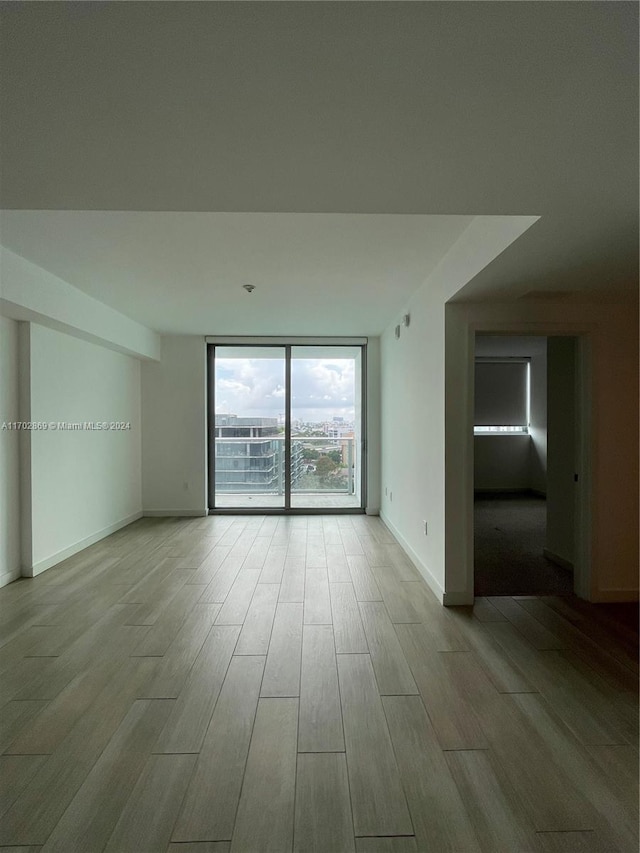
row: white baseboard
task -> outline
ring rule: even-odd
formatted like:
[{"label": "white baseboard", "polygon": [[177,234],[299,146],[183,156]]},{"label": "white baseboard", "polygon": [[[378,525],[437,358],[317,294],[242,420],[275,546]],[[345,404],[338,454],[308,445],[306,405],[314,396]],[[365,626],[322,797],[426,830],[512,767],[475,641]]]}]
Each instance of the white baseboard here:
[{"label": "white baseboard", "polygon": [[397,529],[389,520],[381,509],[380,514],[380,518],[401,546],[411,561],[416,567],[424,579],[427,584],[434,593],[441,604],[445,604],[445,596],[444,591],[440,585],[425,565]]},{"label": "white baseboard", "polygon": [[35,577],[50,568],[99,541],[122,528],[141,518],[143,513],[139,511],[106,527],[47,558],[32,565],[23,567],[22,576],[29,577]]},{"label": "white baseboard", "polygon": [[546,548],[543,548],[543,556],[560,567],[566,570],[573,572],[574,566],[572,562],[558,555],[551,551]]},{"label": "white baseboard", "polygon": [[21,572],[18,567],[17,569],[0,574],[0,588],[16,580],[21,577]]},{"label": "white baseboard", "polygon": [[155,510],[144,510],[142,514],[145,517],[203,517],[208,515],[208,510],[206,509],[199,510],[195,509],[159,509]]},{"label": "white baseboard", "polygon": [[444,592],[443,601],[444,606],[450,606],[473,605],[474,601],[474,594],[472,593],[461,591],[456,592]]}]

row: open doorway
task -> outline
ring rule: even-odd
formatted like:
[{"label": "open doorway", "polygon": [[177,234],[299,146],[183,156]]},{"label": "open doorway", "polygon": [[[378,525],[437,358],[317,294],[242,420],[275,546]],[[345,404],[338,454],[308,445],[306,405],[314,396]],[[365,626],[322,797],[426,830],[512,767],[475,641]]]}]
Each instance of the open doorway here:
[{"label": "open doorway", "polygon": [[560,595],[573,593],[577,539],[576,486],[579,463],[579,424],[577,398],[577,338],[571,337],[522,336],[477,334],[475,346],[474,464],[474,595]]}]

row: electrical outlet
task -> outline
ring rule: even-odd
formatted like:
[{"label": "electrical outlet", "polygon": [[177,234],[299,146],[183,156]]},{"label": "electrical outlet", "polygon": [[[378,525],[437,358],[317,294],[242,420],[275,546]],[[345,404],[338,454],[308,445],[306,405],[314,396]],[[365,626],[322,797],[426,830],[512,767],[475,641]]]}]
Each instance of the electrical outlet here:
[{"label": "electrical outlet", "polygon": [[427,520],[423,520],[424,533],[426,537],[427,534],[428,536],[428,525]]}]

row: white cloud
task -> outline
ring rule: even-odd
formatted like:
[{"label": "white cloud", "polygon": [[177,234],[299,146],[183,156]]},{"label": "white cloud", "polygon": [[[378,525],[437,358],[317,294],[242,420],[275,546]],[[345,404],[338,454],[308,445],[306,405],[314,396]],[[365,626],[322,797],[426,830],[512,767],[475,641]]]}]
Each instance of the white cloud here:
[{"label": "white cloud", "polygon": [[[285,397],[285,386],[284,364],[281,359],[219,358],[216,362],[216,412],[236,414],[240,416],[273,416],[284,413]],[[351,421],[355,416],[355,359],[294,358],[292,362],[292,418],[307,421],[326,421],[337,415]]]}]

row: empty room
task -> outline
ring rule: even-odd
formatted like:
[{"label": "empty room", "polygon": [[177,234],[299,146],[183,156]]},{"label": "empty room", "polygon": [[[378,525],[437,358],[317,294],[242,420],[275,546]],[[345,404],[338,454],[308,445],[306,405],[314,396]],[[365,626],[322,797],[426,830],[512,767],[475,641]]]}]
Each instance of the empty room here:
[{"label": "empty room", "polygon": [[110,2],[17,2],[0,2],[0,853],[348,853],[630,853],[638,849],[638,6],[627,2],[350,2]]}]

